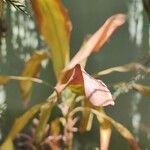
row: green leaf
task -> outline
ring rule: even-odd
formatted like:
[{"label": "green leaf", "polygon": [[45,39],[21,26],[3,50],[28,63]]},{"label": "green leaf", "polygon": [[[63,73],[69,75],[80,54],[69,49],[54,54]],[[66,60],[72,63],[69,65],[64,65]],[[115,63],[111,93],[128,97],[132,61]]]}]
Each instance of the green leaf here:
[{"label": "green leaf", "polygon": [[11,148],[10,146],[11,149],[8,150],[12,150],[12,142],[20,131],[24,128],[29,121],[39,110],[42,104],[38,104],[36,105],[31,108],[21,116],[18,118],[17,118],[10,131],[6,139],[2,145],[2,150],[7,150],[4,148],[8,148],[7,147],[6,145],[10,144]]},{"label": "green leaf", "polygon": [[47,43],[50,50],[50,52],[53,64],[54,70],[57,78],[57,80],[60,75],[61,72],[69,61],[69,52],[70,48],[69,45],[70,39],[71,23],[69,19],[69,17],[65,7],[63,5],[61,1],[62,0],[31,0],[32,7],[35,14],[39,29],[44,38]]},{"label": "green leaf", "polygon": [[24,75],[24,77],[20,76],[14,76],[0,75],[0,85],[3,85],[7,83],[11,80],[22,81],[29,81],[34,82],[40,84],[45,84],[47,86],[51,86],[47,83],[46,83],[42,80],[38,78],[29,77],[25,77]]},{"label": "green leaf", "polygon": [[36,144],[39,144],[40,143],[42,139],[44,134],[44,130],[45,128],[51,113],[53,106],[53,102],[49,102],[45,104],[41,107],[41,112],[38,126],[37,126],[35,134],[35,140]]}]

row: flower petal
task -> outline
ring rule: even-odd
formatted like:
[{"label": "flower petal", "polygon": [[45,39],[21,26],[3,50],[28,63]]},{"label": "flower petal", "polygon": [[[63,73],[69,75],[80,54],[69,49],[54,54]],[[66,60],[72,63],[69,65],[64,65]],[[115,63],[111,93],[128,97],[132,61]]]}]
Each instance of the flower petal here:
[{"label": "flower petal", "polygon": [[114,105],[114,100],[113,102],[112,96],[109,90],[105,84],[100,80],[97,80],[92,77],[88,74],[82,69],[82,73],[84,81],[84,88],[86,97],[87,97],[94,106],[101,106]]},{"label": "flower petal", "polygon": [[97,80],[90,76],[78,63],[74,68],[65,72],[62,77],[59,83],[55,87],[58,92],[60,92],[69,85],[75,85],[80,84],[84,86],[84,89],[85,95],[90,101],[94,106],[101,106],[114,105],[114,100],[113,102],[112,96],[109,90],[105,84],[100,80]]}]

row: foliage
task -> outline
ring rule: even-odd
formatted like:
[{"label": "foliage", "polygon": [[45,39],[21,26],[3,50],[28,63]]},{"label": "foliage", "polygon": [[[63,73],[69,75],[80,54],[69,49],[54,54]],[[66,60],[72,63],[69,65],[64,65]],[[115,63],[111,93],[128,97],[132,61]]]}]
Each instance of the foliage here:
[{"label": "foliage", "polygon": [[25,6],[22,1],[18,0],[5,0],[7,3],[13,6],[17,9],[26,14],[27,15],[28,15],[28,11],[27,13]]},{"label": "foliage", "polygon": [[[105,23],[83,44],[75,56],[70,61],[70,45],[71,23],[68,13],[66,9],[60,0],[31,0],[31,4],[39,30],[48,46],[49,51],[45,51],[35,52],[27,62],[22,70],[22,73],[18,76],[0,76],[0,85],[6,84],[11,80],[18,80],[20,87],[24,106],[28,108],[28,104],[31,99],[32,88],[33,82],[46,85],[53,90],[53,93],[48,97],[46,101],[41,104],[37,104],[28,110],[15,121],[8,135],[4,141],[1,147],[2,150],[13,150],[15,146],[13,142],[18,138],[24,137],[25,141],[19,145],[28,147],[32,149],[46,149],[46,145],[51,149],[55,150],[64,148],[69,150],[73,148],[73,139],[75,131],[80,133],[90,131],[95,120],[93,120],[94,115],[98,119],[96,120],[99,124],[100,146],[100,150],[107,150],[110,142],[112,127],[114,127],[120,134],[120,135],[126,139],[133,150],[140,150],[140,147],[131,132],[125,127],[106,114],[103,108],[104,106],[113,105],[115,104],[115,99],[119,94],[133,89],[145,95],[150,96],[150,87],[147,85],[143,85],[137,82],[142,78],[137,78],[126,83],[121,83],[117,84],[117,89],[113,95],[111,94],[109,88],[100,80],[96,78],[115,72],[124,73],[133,71],[141,75],[142,73],[149,75],[150,71],[150,68],[138,63],[133,63],[121,66],[110,68],[91,75],[85,71],[85,67],[88,57],[94,52],[98,52],[107,41],[117,28],[124,24],[126,20],[126,15],[122,14],[116,14],[107,19]],[[56,86],[53,87],[44,81],[38,78],[38,74],[40,71],[42,61],[46,59],[51,59],[57,80]],[[31,135],[20,133],[32,117],[33,121],[33,126],[31,129]],[[57,116],[52,120],[51,115],[55,107],[61,111],[61,116]],[[22,10],[22,5],[15,1],[9,1],[18,8]],[[39,114],[36,119],[35,114]]]}]

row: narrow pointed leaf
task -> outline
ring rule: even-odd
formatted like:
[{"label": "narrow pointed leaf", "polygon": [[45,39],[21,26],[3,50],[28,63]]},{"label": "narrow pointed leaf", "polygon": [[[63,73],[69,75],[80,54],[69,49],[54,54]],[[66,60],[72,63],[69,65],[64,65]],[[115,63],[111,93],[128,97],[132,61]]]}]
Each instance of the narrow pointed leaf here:
[{"label": "narrow pointed leaf", "polygon": [[142,71],[148,73],[150,73],[150,68],[146,68],[146,67],[138,63],[131,63],[129,64],[128,64],[121,66],[114,67],[103,70],[95,74],[94,73],[94,77],[102,76],[105,75],[110,74],[116,72],[120,72],[125,73],[123,72],[138,71]]},{"label": "narrow pointed leaf", "polygon": [[58,78],[61,72],[66,65],[69,61],[69,44],[70,38],[71,24],[66,9],[63,5],[61,1],[62,0],[31,0],[32,7],[35,14],[39,29],[44,38],[47,43],[50,50],[50,52],[52,60],[55,73],[57,78]]},{"label": "narrow pointed leaf", "polygon": [[115,30],[125,22],[126,18],[127,17],[123,14],[119,14],[112,16],[106,20],[106,21],[102,27],[97,31],[93,34],[85,44],[85,45],[81,47],[81,48],[78,52],[73,58],[70,63],[69,63],[65,69],[66,70],[71,69],[77,64],[78,64],[84,60],[93,52],[97,52],[106,42],[110,37]]},{"label": "narrow pointed leaf", "polygon": [[38,126],[37,127],[35,133],[35,140],[36,144],[39,144],[40,143],[42,139],[44,134],[44,130],[45,128],[51,113],[53,106],[53,102],[49,102],[45,104],[41,107],[41,112]]},{"label": "narrow pointed leaf", "polygon": [[98,120],[101,123],[99,124],[103,123],[103,120],[107,120],[111,125],[115,127],[115,128],[121,135],[122,136],[127,140],[132,150],[140,150],[140,146],[139,146],[131,132],[125,127],[124,126],[113,119],[105,114],[104,112],[96,110],[97,109],[94,109],[86,107],[76,107],[71,113],[70,111],[70,116],[72,116],[78,112],[80,112],[81,110],[81,112],[86,110],[87,112],[91,112],[96,115]]},{"label": "narrow pointed leaf", "polygon": [[[102,118],[107,121],[108,124],[114,126],[117,131],[127,140],[132,150],[140,150],[140,148],[134,137],[130,131],[125,127],[124,126],[113,119],[105,114],[105,112],[102,112],[101,110],[101,112],[93,110],[92,110],[97,116],[100,122],[100,123],[104,123],[100,120],[102,120]],[[109,130],[108,131],[109,133]]]},{"label": "narrow pointed leaf", "polygon": [[0,74],[0,85],[3,85],[7,83],[12,80],[19,81],[29,81],[41,84],[46,84],[44,81],[38,78],[27,77],[17,76],[11,76],[3,75],[1,76]]},{"label": "narrow pointed leaf", "polygon": [[142,94],[146,96],[150,96],[150,86],[143,85],[134,83],[133,86],[133,88]]},{"label": "narrow pointed leaf", "polygon": [[[79,131],[81,132],[90,131],[92,126],[93,120],[93,114],[91,112],[83,111],[82,114],[82,118],[80,122],[80,126]],[[85,107],[92,107],[91,103],[87,100],[89,99],[86,99],[82,100],[82,106]]]},{"label": "narrow pointed leaf", "polygon": [[[5,147],[7,143],[9,143],[14,140],[17,135],[26,125],[29,121],[39,110],[41,106],[41,104],[38,104],[36,105],[31,108],[21,116],[18,118],[17,118],[10,131],[6,139],[2,145],[2,147]],[[5,150],[4,148],[3,150]]]},{"label": "narrow pointed leaf", "polygon": [[[35,52],[31,57],[26,63],[24,68],[21,74],[22,77],[37,77],[38,74],[40,70],[41,66],[41,62],[47,58],[48,58],[48,56],[46,52],[42,51],[40,52]],[[22,94],[23,102],[24,106],[28,106],[27,105],[30,99],[32,91],[32,87],[33,83],[32,84],[31,80],[27,81],[20,81],[20,86]]]},{"label": "narrow pointed leaf", "polygon": [[1,0],[0,3],[0,21],[2,19],[3,9],[3,1]]},{"label": "narrow pointed leaf", "polygon": [[11,139],[7,139],[3,144],[1,148],[1,150],[14,150],[13,141]]}]

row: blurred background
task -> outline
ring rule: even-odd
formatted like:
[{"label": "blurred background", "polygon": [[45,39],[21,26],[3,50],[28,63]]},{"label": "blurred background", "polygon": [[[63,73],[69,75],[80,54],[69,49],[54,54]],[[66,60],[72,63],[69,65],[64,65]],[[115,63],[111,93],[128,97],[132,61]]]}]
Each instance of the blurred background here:
[{"label": "blurred background", "polygon": [[[133,62],[139,62],[146,65],[150,65],[149,34],[149,20],[142,4],[142,0],[126,0],[122,1],[118,0],[79,0],[71,1],[65,0],[63,1],[69,12],[73,27],[71,38],[71,57],[77,52],[86,36],[95,32],[104,22],[107,18],[117,13],[124,13],[128,15],[128,20],[125,25],[118,29],[115,33],[105,45],[100,52],[93,54],[88,61],[86,68],[87,72],[91,74],[115,66],[126,64]],[[0,75],[18,75],[20,74],[25,62],[35,50],[46,49],[46,45],[38,34],[32,11],[30,5],[28,4],[27,8],[31,15],[30,17],[20,12],[12,7],[5,6],[5,21],[7,29],[6,38],[2,38],[0,49]],[[119,122],[126,126],[135,136],[139,142],[142,150],[150,150],[150,121],[149,117],[150,109],[150,102],[149,97],[144,96],[134,91],[130,91],[130,92],[119,95],[115,101],[115,106],[110,106],[105,108],[108,115],[109,115]],[[13,81],[4,86],[0,86],[0,107],[5,110],[0,117],[1,135],[4,137],[8,132],[15,118],[24,112],[24,108],[22,107],[21,100],[20,90],[17,82]],[[76,134],[74,141],[74,150],[96,150],[99,145],[99,138],[97,134],[98,124],[94,124],[91,132],[81,135]],[[50,95],[51,91],[49,88],[39,84],[34,84],[32,98],[30,105],[44,101]],[[133,73],[128,73],[124,74],[114,73],[115,74],[108,75],[101,78],[108,86],[121,81],[129,81],[136,75]],[[51,62],[44,62],[42,65],[43,68],[40,73],[40,77],[54,86],[56,82]],[[110,146],[110,150],[115,150],[119,149],[128,150],[129,148],[127,143],[114,129],[113,132]],[[149,77],[142,81],[148,85],[150,80]]]}]

